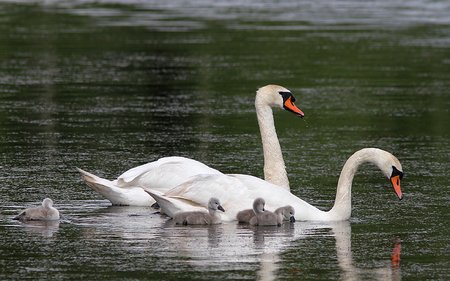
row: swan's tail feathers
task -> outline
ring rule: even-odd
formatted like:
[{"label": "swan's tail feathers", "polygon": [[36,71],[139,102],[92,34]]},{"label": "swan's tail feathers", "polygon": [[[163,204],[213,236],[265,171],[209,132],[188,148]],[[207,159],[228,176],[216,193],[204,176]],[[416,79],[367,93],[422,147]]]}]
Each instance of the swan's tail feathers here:
[{"label": "swan's tail feathers", "polygon": [[110,181],[99,177],[93,174],[83,170],[79,168],[76,169],[81,173],[82,177],[86,184],[92,188],[96,191],[102,194],[107,189],[113,188],[114,184]]},{"label": "swan's tail feathers", "polygon": [[128,205],[127,203],[121,202],[120,198],[121,196],[120,192],[118,192],[117,188],[112,181],[101,178],[93,174],[83,170],[79,168],[76,169],[81,173],[83,179],[87,185],[107,199],[111,201],[114,205]]}]

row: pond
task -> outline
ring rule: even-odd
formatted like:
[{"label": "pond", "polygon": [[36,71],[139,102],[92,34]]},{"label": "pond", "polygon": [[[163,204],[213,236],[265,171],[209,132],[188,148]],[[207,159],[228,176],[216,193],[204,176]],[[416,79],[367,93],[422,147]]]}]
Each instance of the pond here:
[{"label": "pond", "polygon": [[[0,172],[0,250],[0,280],[78,280],[82,279],[137,280],[367,280],[446,280],[450,274],[449,187],[450,125],[450,4],[445,1],[317,1],[309,2],[231,1],[92,1],[5,1],[0,4]],[[352,193],[352,218],[348,221],[333,223],[299,221],[279,227],[262,228],[230,223],[209,227],[176,226],[152,207],[116,207],[83,183],[76,166],[106,178],[114,179],[127,169],[168,156],[182,156],[198,160],[225,173],[243,173],[263,178],[263,156],[254,105],[255,91],[260,87],[272,83],[282,85],[292,91],[305,115],[303,120],[281,110],[274,110],[275,122],[293,194],[326,211],[333,205],[338,177],[345,161],[354,152],[365,147],[377,147],[392,153],[401,161],[405,175],[402,181],[404,199],[399,201],[378,169],[371,165],[363,165],[354,177]],[[44,197],[51,197],[63,216],[60,222],[24,224],[11,219],[23,209],[39,205]]]}]

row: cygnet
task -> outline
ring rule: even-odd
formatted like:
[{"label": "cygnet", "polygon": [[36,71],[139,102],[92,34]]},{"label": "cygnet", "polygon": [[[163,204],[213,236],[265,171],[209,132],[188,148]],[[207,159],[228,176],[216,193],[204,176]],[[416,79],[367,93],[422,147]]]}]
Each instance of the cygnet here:
[{"label": "cygnet", "polygon": [[42,206],[37,207],[33,208],[28,208],[21,212],[18,216],[14,217],[15,220],[26,221],[42,221],[59,220],[60,217],[59,212],[56,208],[53,207],[53,201],[49,198],[45,198],[42,203]]},{"label": "cygnet", "polygon": [[213,197],[209,201],[208,205],[208,209],[209,213],[202,212],[198,211],[190,212],[184,212],[175,214],[174,219],[175,224],[190,225],[201,225],[220,224],[221,220],[220,215],[216,212],[219,210],[225,212],[224,208],[220,204],[219,199]]},{"label": "cygnet", "polygon": [[249,223],[252,217],[253,218],[255,215],[255,213],[253,209],[245,209],[247,210],[243,210],[239,212],[238,212],[236,217],[239,223]]},{"label": "cygnet", "polygon": [[282,216],[283,221],[290,221],[291,223],[295,222],[295,210],[292,206],[288,205],[287,206],[281,207],[276,209],[274,213],[279,214]]},{"label": "cygnet", "polygon": [[[289,205],[286,206],[278,208],[274,211],[275,214],[280,215],[281,215],[283,221],[286,221],[295,222],[295,211],[293,207]],[[238,212],[238,213],[236,217],[239,223],[249,223],[252,218],[255,217],[255,211],[252,209],[248,209]]]},{"label": "cygnet", "polygon": [[253,208],[255,215],[255,216],[251,218],[249,223],[254,226],[281,226],[282,221],[283,219],[281,214],[276,214],[272,212],[264,210],[265,201],[261,198],[256,198],[253,204]]}]

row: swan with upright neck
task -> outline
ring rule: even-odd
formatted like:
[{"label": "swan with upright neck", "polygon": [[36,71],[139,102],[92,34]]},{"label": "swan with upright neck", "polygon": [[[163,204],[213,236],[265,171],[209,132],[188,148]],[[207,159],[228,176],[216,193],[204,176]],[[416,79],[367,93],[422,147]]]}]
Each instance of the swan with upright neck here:
[{"label": "swan with upright neck", "polygon": [[[215,175],[223,175],[219,171],[200,162],[189,158],[173,156],[160,159],[131,169],[125,172],[115,180],[108,180],[97,176],[81,169],[77,168],[86,184],[106,198],[114,205],[145,206],[152,206],[156,201],[141,188],[145,187],[160,192],[165,192],[176,186],[181,184],[191,177],[202,174]],[[264,175],[267,182],[278,185],[289,191],[289,184],[281,149],[277,136],[274,123],[272,108],[279,107],[291,112],[298,116],[303,117],[304,113],[294,104],[295,98],[289,90],[277,85],[268,85],[258,89],[255,99],[256,112],[261,135],[264,157]]]},{"label": "swan with upright neck", "polygon": [[333,221],[348,220],[351,215],[351,191],[353,178],[359,166],[367,162],[375,164],[390,181],[399,200],[403,198],[400,184],[403,174],[401,165],[397,158],[390,153],[376,148],[365,148],[356,152],[346,161],[339,177],[334,205],[329,211],[323,211],[309,204],[293,194],[286,189],[255,177],[244,175],[198,175],[165,193],[145,188],[147,192],[155,198],[164,213],[172,217],[177,212],[184,211],[205,210],[207,203],[203,198],[217,197],[228,212],[222,214],[222,221],[234,221],[238,212],[244,210],[251,205],[256,198],[260,197],[265,198],[267,209],[275,209],[280,206],[291,205],[295,211],[295,219],[302,221]]}]

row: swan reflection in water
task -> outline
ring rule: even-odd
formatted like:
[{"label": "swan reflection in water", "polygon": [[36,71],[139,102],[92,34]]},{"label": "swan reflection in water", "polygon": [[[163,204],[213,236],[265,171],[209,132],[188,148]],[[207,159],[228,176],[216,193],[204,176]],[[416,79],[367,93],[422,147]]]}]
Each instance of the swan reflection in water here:
[{"label": "swan reflection in water", "polygon": [[[370,276],[370,279],[381,280],[401,280],[400,263],[401,245],[400,240],[397,240],[393,248],[391,258],[391,262],[382,267],[367,269],[358,268],[354,265],[351,247],[351,227],[348,221],[334,222],[325,225],[307,225],[300,234],[305,238],[308,236],[313,236],[315,231],[323,235],[328,232],[325,230],[330,230],[332,236],[334,236],[336,244],[336,254],[339,267],[341,271],[341,280],[361,280],[366,279],[365,277]],[[260,256],[260,267],[258,273],[258,280],[277,280],[277,272],[279,269],[280,255],[285,248],[281,247],[279,251],[274,251],[272,247],[268,247]],[[264,234],[265,229],[257,229],[255,232],[255,246],[259,248],[264,245],[266,234]],[[291,270],[291,273],[298,274],[300,278],[303,273],[300,268]],[[302,258],[308,259],[308,256],[302,256]],[[286,227],[285,231],[290,231]],[[301,239],[303,237],[295,237]],[[293,244],[295,241],[291,241]]]},{"label": "swan reflection in water", "polygon": [[[145,252],[175,262],[184,264],[190,268],[195,267],[200,271],[212,268],[252,271],[258,266],[257,280],[275,280],[279,274],[298,275],[297,278],[306,272],[301,267],[309,267],[301,261],[316,259],[319,252],[324,253],[329,257],[336,255],[341,274],[341,280],[359,280],[367,278],[379,280],[401,280],[400,259],[400,242],[396,243],[392,252],[391,262],[388,258],[385,265],[377,268],[358,268],[353,261],[351,245],[351,226],[348,221],[336,222],[297,222],[293,224],[286,222],[280,227],[255,227],[233,223],[224,223],[219,225],[203,226],[180,226],[165,217],[158,214],[151,208],[108,207],[96,211],[78,219],[79,223],[85,228],[84,239],[99,239],[102,235],[106,240],[113,236],[115,241],[119,237],[132,243],[120,243],[114,247],[122,247],[114,250],[124,253],[137,252]],[[334,237],[336,250],[332,249],[327,243],[317,243],[317,239],[325,237]],[[279,266],[287,266],[292,267],[292,263],[284,263],[280,261],[290,259],[300,264],[296,268],[291,268],[287,272]],[[295,253],[294,258],[290,257],[290,253]],[[315,244],[309,244],[312,238]]]}]

